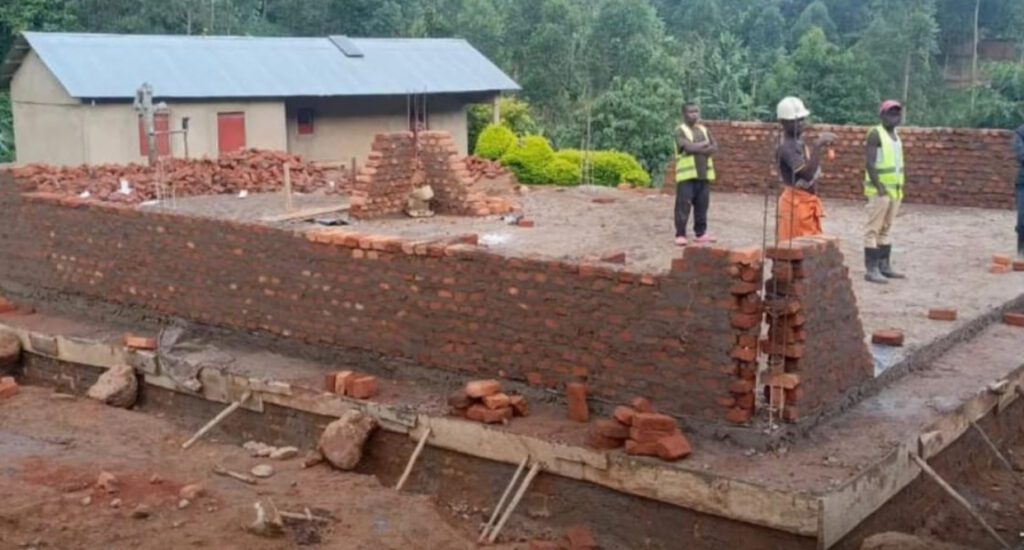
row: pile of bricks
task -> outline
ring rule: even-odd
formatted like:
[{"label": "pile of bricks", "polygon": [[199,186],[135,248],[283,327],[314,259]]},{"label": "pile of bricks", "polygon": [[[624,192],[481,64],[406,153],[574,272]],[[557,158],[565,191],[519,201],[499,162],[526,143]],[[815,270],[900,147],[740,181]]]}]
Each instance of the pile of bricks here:
[{"label": "pile of bricks", "polygon": [[[252,149],[214,159],[163,159],[161,168],[153,168],[140,164],[61,167],[34,164],[12,169],[15,177],[22,182],[28,182],[36,191],[78,196],[88,191],[89,199],[134,204],[158,198],[158,189],[161,173],[169,194],[171,187],[177,197],[219,194],[234,194],[244,190],[252,193],[281,191],[283,184],[283,165],[289,163],[293,189],[299,192],[310,192],[320,189],[332,192],[325,180],[322,170],[304,161],[298,156],[282,152]],[[128,194],[119,192],[122,180],[126,181],[131,190]]]},{"label": "pile of bricks", "polygon": [[469,180],[475,183],[483,178],[492,179],[512,174],[508,170],[497,161],[482,158],[470,155],[464,158],[464,163],[469,175]]},{"label": "pile of bricks", "polygon": [[[1011,148],[1013,132],[1002,130],[934,128],[900,128],[906,162],[906,201],[912,203],[1009,209],[1015,205],[1013,185],[1018,167]],[[778,182],[777,167],[773,161],[780,134],[779,125],[770,123],[713,121],[706,124],[720,145],[715,159],[717,178],[715,190],[763,194],[765,182]],[[823,168],[823,181],[818,193],[824,197],[863,200],[864,150],[868,127],[855,126],[814,125],[805,136],[805,141],[811,144],[819,132],[832,132],[838,136],[835,160],[826,160]],[[668,180],[675,171],[670,169],[667,173]]]},{"label": "pile of bricks", "polygon": [[379,385],[377,377],[348,370],[333,372],[326,374],[324,379],[325,385],[325,391],[358,399],[368,399],[376,396],[379,391]]},{"label": "pile of bricks", "polygon": [[674,461],[687,457],[692,451],[690,443],[681,432],[675,419],[670,416],[656,412],[648,399],[637,397],[632,400],[630,406],[617,406],[611,419],[600,419],[595,422],[588,439],[590,446],[599,449],[614,449],[625,446],[626,454],[644,456],[655,456],[667,461]]},{"label": "pile of bricks", "polygon": [[352,216],[359,219],[368,219],[399,214],[404,210],[409,193],[416,187],[428,185],[434,190],[433,209],[442,214],[482,216],[509,213],[519,206],[510,196],[515,192],[511,184],[502,189],[484,189],[475,184],[480,178],[474,175],[468,167],[466,159],[459,157],[454,141],[448,132],[426,131],[415,134],[411,132],[379,134],[375,137],[371,151],[355,180],[344,185],[344,189],[352,198]]},{"label": "pile of bricks", "polygon": [[767,255],[773,262],[770,279],[766,282],[765,310],[769,328],[767,338],[761,342],[763,352],[768,355],[765,395],[771,408],[789,422],[795,422],[802,417],[822,410],[839,401],[844,392],[873,378],[873,361],[866,346],[850,278],[836,239],[824,236],[799,238],[768,250]]},{"label": "pile of bricks", "polygon": [[1011,256],[1007,255],[998,254],[993,256],[989,272],[995,274],[1005,274],[1014,271],[1024,271],[1024,260],[1014,260]]},{"label": "pile of bricks", "polygon": [[449,395],[447,402],[453,413],[471,420],[488,424],[507,423],[515,416],[526,416],[528,412],[528,406],[525,397],[521,395],[510,395],[502,392],[501,382],[495,380],[477,380],[469,382],[462,388]]}]

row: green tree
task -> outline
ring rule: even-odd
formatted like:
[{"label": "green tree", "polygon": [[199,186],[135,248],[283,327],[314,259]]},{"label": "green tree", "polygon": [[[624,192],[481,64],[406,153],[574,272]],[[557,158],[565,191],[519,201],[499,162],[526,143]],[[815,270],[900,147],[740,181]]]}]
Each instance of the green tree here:
[{"label": "green tree", "polygon": [[827,39],[834,39],[837,35],[837,28],[831,17],[827,6],[822,0],[816,0],[805,8],[796,21],[793,26],[789,38],[791,46],[798,44],[802,37],[814,28],[821,29]]}]

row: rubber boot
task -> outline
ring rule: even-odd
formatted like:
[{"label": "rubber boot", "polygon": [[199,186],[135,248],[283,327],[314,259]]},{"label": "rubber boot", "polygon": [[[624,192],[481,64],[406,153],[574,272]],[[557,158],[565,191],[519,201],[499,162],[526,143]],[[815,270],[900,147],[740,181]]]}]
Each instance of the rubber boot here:
[{"label": "rubber boot", "polygon": [[888,284],[888,280],[881,274],[879,266],[880,262],[880,250],[877,248],[865,248],[865,261],[866,269],[865,280],[869,282],[881,284]]},{"label": "rubber boot", "polygon": [[890,260],[892,245],[879,245],[879,271],[884,277],[892,279],[906,279],[905,275],[892,270]]}]

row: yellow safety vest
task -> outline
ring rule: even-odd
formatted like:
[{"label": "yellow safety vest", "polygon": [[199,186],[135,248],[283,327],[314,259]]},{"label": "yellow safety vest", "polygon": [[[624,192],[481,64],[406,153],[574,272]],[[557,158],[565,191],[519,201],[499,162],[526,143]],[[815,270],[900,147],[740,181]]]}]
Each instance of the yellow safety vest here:
[{"label": "yellow safety vest", "polygon": [[[876,161],[876,169],[878,173],[879,182],[885,189],[889,197],[895,200],[902,200],[904,195],[903,190],[905,179],[902,143],[901,139],[894,140],[883,126],[879,125],[875,129],[880,139],[880,146],[877,152]],[[873,197],[878,195],[878,190],[872,183],[869,175],[865,172],[864,189],[865,197]]]},{"label": "yellow safety vest", "polygon": [[[676,157],[676,171],[675,180],[677,183],[697,178],[697,172],[695,158],[693,154],[678,153],[678,147],[676,147],[677,152]],[[711,183],[716,179],[713,159],[709,157],[707,162],[706,179]],[[693,131],[685,124],[681,124],[679,127],[690,142],[695,143]],[[709,140],[707,129],[702,125],[698,124],[695,128],[702,133],[705,140]]]}]

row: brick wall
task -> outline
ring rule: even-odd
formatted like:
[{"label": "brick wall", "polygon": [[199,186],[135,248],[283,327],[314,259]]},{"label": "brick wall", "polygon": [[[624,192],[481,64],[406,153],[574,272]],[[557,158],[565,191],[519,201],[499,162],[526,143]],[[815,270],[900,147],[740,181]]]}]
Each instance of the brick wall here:
[{"label": "brick wall", "polygon": [[416,187],[429,184],[435,193],[433,204],[438,214],[477,215],[505,214],[519,206],[506,197],[489,197],[484,193],[475,189],[473,180],[463,158],[459,157],[453,138],[447,132],[425,131],[415,135],[411,132],[378,134],[375,138],[368,156],[354,182],[346,182],[341,189],[352,197],[351,215],[358,219],[367,219],[403,213],[409,193]]},{"label": "brick wall", "polygon": [[[1012,131],[935,128],[901,128],[900,133],[904,141],[907,181],[905,201],[913,203],[994,208],[1014,208],[1014,194],[1018,166],[1012,151]],[[779,182],[774,154],[779,134],[778,124],[716,121],[706,123],[720,144],[720,151],[716,156],[717,190],[763,194],[765,182]],[[812,143],[816,132],[829,131],[839,135],[835,161],[826,161],[824,168],[824,182],[819,192],[822,196],[832,198],[863,199],[864,150],[867,127],[851,126],[815,125],[808,133],[807,143]],[[673,176],[674,170],[671,166],[665,175],[668,182]]]},{"label": "brick wall", "polygon": [[[660,409],[705,424],[749,422],[755,406],[756,343],[761,331],[761,300],[757,292],[762,267],[759,249],[735,250],[692,246],[662,274],[635,273],[604,265],[537,258],[505,257],[477,246],[475,234],[442,241],[404,241],[393,237],[359,234],[346,229],[318,229],[304,234],[257,225],[138,210],[130,206],[42,193],[21,194],[0,178],[0,205],[7,219],[0,229],[0,287],[6,282],[141,307],[211,325],[268,333],[319,345],[344,346],[412,360],[426,367],[452,370],[468,377],[505,377],[559,389],[568,381],[586,381],[593,395],[620,402],[638,394],[651,398]],[[834,263],[806,261],[805,267],[822,287],[814,331],[843,333],[848,339],[864,336],[854,310],[829,305],[838,283],[837,253],[834,243],[822,255]],[[834,365],[850,364],[849,358],[823,353],[806,357],[801,372],[822,372],[826,383],[808,382],[809,392],[827,392],[868,379],[855,368],[843,380],[831,381]],[[821,346],[831,345],[838,336],[822,336]]]}]

